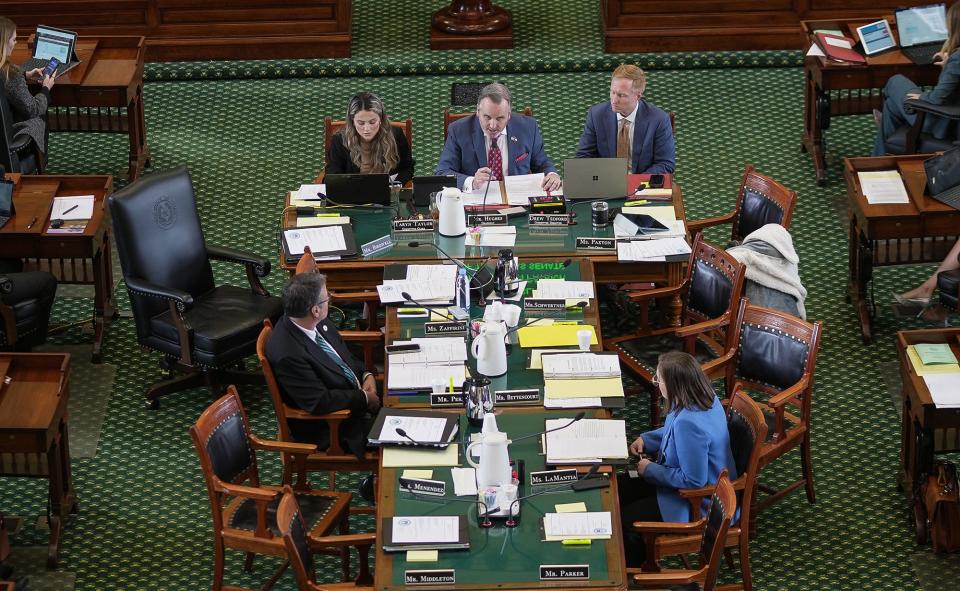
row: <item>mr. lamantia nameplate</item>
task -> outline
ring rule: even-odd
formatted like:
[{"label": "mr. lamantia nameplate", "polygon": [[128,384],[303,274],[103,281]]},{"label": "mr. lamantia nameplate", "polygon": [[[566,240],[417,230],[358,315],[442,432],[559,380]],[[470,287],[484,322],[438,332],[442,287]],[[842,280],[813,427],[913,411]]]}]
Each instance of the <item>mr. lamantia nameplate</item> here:
[{"label": "mr. lamantia nameplate", "polygon": [[399,480],[401,490],[408,490],[416,493],[423,494],[441,496],[445,496],[445,481],[413,478],[407,478],[401,477]]}]

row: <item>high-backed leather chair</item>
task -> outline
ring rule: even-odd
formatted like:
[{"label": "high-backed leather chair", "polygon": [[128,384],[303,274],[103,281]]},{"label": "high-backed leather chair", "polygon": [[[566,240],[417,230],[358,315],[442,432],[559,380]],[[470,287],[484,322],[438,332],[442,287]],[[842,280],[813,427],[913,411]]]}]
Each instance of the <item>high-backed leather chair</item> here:
[{"label": "high-backed leather chair", "polygon": [[[651,393],[650,400],[651,423],[655,425],[659,422],[659,394],[652,384],[659,355],[666,351],[683,350],[693,355],[702,363],[726,355],[736,344],[728,327],[733,323],[744,285],[745,266],[721,249],[712,245],[698,236],[694,243],[687,268],[687,274],[680,286],[631,291],[627,293],[631,302],[640,305],[638,327],[634,333],[604,340],[604,348],[616,352],[624,365],[635,374]],[[665,325],[666,308],[674,297],[679,297],[681,303],[680,326]],[[656,323],[650,311],[649,304],[657,300],[661,319]]]},{"label": "high-backed leather chair", "polygon": [[[960,136],[960,105],[937,105],[918,99],[906,99],[903,104],[917,113],[914,124],[904,123],[886,138],[884,143],[888,154],[922,154],[948,150],[956,146]],[[951,120],[951,128],[945,138],[937,138],[930,134],[922,131],[926,118],[928,114]]]},{"label": "high-backed leather chair", "polygon": [[[205,385],[216,395],[226,383],[263,383],[260,375],[227,370],[241,364],[244,358],[254,353],[257,336],[264,318],[277,319],[283,310],[280,299],[269,295],[259,280],[270,272],[269,259],[239,250],[206,244],[198,216],[191,179],[185,167],[144,177],[109,198],[115,242],[131,304],[139,343],[143,348],[160,352],[164,356],[161,366],[169,372],[169,379],[154,385],[147,391],[148,406],[156,409],[160,395]],[[249,287],[244,288],[215,284],[211,264],[212,258],[245,266]],[[187,374],[175,378],[177,369]]]},{"label": "high-backed leather chair", "polygon": [[[443,111],[443,119],[444,141],[447,138],[449,125],[458,120],[476,113],[476,108],[472,111],[459,113],[451,113],[449,109],[445,108]],[[532,116],[533,112],[531,106],[525,106],[519,114],[522,114],[528,116]]]},{"label": "high-backed leather chair", "polygon": [[748,235],[766,224],[774,223],[789,229],[798,194],[772,178],[756,172],[752,165],[747,165],[742,177],[734,210],[724,215],[700,220],[688,221],[687,226],[691,233],[697,234],[707,227],[731,223],[731,242],[739,243]]},{"label": "high-backed leather chair", "polygon": [[725,469],[720,475],[713,493],[711,505],[707,517],[691,523],[663,522],[633,522],[633,530],[643,535],[649,555],[652,551],[657,535],[694,535],[699,537],[699,569],[662,569],[655,563],[651,567],[645,564],[643,570],[628,568],[627,572],[631,577],[630,588],[659,589],[667,588],[686,591],[715,591],[725,540],[737,507],[735,492]]},{"label": "high-backed leather chair", "polygon": [[27,135],[15,136],[13,113],[5,94],[0,92],[0,134],[0,163],[7,172],[27,174],[41,174],[45,167],[44,157],[34,141]]},{"label": "high-backed leather chair", "polygon": [[[50,309],[55,294],[57,282],[53,274],[37,272],[30,275],[47,276],[40,285],[49,285],[49,290],[45,286],[42,292],[15,302],[6,303],[0,299],[0,349],[30,350],[32,344],[38,344],[45,339],[48,324]],[[17,273],[12,276],[0,275],[0,297],[11,293],[14,289]]]}]

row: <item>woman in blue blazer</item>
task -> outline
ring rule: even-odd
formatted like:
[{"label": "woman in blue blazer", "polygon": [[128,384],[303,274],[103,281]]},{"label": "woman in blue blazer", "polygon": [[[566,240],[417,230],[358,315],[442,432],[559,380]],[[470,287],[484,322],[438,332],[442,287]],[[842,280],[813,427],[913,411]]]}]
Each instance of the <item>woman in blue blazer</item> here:
[{"label": "woman in blue blazer", "polygon": [[[942,67],[937,84],[932,90],[922,91],[911,79],[899,74],[889,78],[883,90],[884,101],[882,113],[879,117],[879,122],[873,155],[878,156],[886,154],[885,140],[899,127],[906,123],[913,124],[916,118],[916,113],[906,111],[904,104],[905,99],[920,99],[936,105],[957,104],[960,98],[960,31],[960,2],[954,2],[946,13],[946,20],[948,36],[940,52],[935,55],[934,63]],[[929,114],[924,119],[923,132],[928,133],[939,139],[945,138],[950,130],[951,122],[947,119]]]},{"label": "woman in blue blazer", "polygon": [[[619,495],[624,535],[625,552],[628,566],[639,566],[644,562],[645,550],[642,536],[630,533],[634,521],[661,521],[690,522],[690,503],[679,496],[677,489],[703,487],[715,483],[723,469],[727,469],[732,480],[737,476],[729,439],[725,412],[708,379],[695,359],[685,352],[668,352],[660,356],[654,381],[664,399],[667,412],[664,427],[644,433],[630,445],[631,453],[638,456],[643,453],[653,456],[655,461],[642,457],[636,465],[637,478],[621,477],[618,481]],[[701,514],[706,516],[707,500]]]}]

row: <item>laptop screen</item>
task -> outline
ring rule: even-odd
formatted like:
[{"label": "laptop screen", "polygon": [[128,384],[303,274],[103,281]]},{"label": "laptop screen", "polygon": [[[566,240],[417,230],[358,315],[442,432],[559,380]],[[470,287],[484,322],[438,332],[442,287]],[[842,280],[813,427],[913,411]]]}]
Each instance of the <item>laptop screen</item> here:
[{"label": "laptop screen", "polygon": [[35,58],[48,60],[54,57],[58,59],[61,63],[70,64],[72,49],[76,36],[72,33],[39,25],[36,30],[36,42],[34,54]]},{"label": "laptop screen", "polygon": [[12,198],[14,185],[11,181],[0,180],[0,216],[9,217],[13,215]]},{"label": "laptop screen", "polygon": [[947,29],[945,19],[945,4],[939,4],[896,10],[896,18],[901,46],[907,47],[920,44],[944,41],[947,37]]}]

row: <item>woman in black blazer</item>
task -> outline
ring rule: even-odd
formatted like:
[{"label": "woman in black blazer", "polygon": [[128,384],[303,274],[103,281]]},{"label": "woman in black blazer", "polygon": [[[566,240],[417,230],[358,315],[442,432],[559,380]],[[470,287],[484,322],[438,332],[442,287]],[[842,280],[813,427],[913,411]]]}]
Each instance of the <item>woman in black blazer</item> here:
[{"label": "woman in black blazer", "polygon": [[378,174],[389,173],[397,183],[404,184],[413,179],[415,162],[412,158],[411,149],[402,130],[391,126],[382,100],[372,93],[362,92],[352,97],[348,104],[345,126],[332,137],[329,152],[326,156],[326,174]]}]

